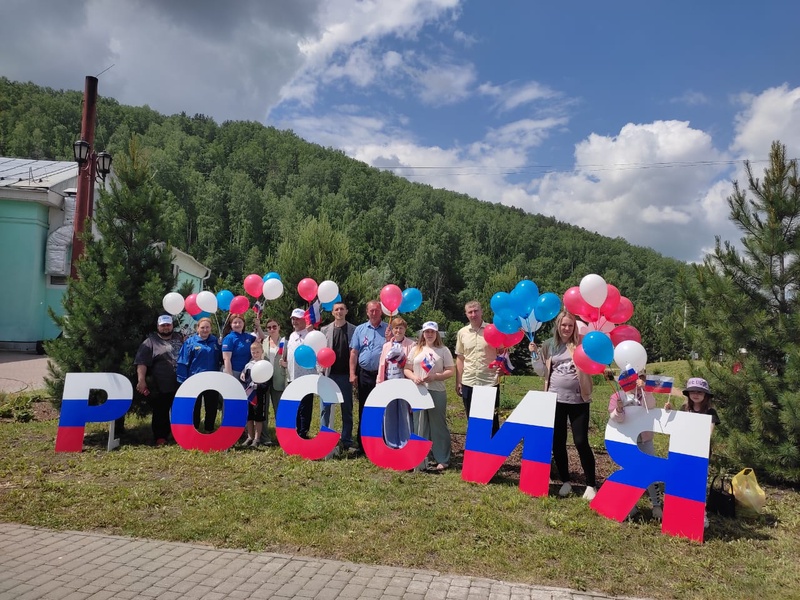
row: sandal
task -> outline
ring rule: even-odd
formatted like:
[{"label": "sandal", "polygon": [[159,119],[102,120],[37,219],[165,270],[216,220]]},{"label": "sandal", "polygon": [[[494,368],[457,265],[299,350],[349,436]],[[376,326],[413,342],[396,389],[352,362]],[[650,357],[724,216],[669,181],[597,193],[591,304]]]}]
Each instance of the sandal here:
[{"label": "sandal", "polygon": [[441,472],[442,472],[448,468],[449,466],[448,464],[444,464],[440,463],[436,465],[436,471]]}]

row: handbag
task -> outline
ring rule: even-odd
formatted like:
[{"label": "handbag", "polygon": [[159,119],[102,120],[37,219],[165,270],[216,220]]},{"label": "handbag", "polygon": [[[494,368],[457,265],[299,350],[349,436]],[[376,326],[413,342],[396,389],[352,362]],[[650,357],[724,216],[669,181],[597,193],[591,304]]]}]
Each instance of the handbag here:
[{"label": "handbag", "polygon": [[707,510],[725,517],[735,518],[736,514],[736,503],[734,495],[732,481],[730,477],[726,475],[717,475],[712,480],[708,490],[706,504]]}]

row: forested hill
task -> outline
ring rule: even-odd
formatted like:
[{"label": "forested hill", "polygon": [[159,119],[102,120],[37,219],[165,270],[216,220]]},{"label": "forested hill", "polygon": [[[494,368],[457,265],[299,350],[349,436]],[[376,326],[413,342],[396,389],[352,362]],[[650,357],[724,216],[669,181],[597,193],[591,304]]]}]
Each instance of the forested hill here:
[{"label": "forested hill", "polygon": [[[388,282],[420,288],[426,301],[421,312],[446,320],[463,321],[463,302],[474,297],[487,303],[493,292],[510,289],[523,276],[535,280],[542,291],[562,293],[588,273],[598,273],[617,286],[636,306],[635,324],[645,330],[666,319],[677,320],[675,279],[684,266],[651,250],[632,246],[620,238],[612,239],[545,217],[418,184],[346,157],[342,152],[309,143],[291,133],[253,122],[231,121],[219,125],[206,116],[163,115],[146,107],[123,106],[111,98],[99,98],[96,146],[115,154],[126,152],[133,133],[140,135],[139,146],[148,150],[155,181],[170,193],[167,209],[171,242],[213,268],[212,289],[241,286],[242,276],[250,272],[279,271],[294,297],[294,285],[304,276],[337,281],[348,299],[358,304]],[[80,134],[82,92],[60,91],[0,78],[0,156],[71,160],[73,142]]]}]

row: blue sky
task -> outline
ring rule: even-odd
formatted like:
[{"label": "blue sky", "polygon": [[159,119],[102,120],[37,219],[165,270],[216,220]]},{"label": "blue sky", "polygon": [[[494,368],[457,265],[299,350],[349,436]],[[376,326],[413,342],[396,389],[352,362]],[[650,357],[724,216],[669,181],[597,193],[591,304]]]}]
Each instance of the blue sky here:
[{"label": "blue sky", "polygon": [[[416,181],[540,213],[685,260],[698,260],[713,246],[715,234],[734,241],[740,236],[726,217],[732,178],[743,178],[741,161],[749,158],[760,175],[772,140],[781,139],[792,157],[800,156],[800,43],[794,29],[800,17],[800,3],[792,0],[709,2],[536,2],[517,0],[321,0],[269,1],[153,0],[58,2],[54,0],[7,0],[3,13],[17,18],[0,20],[0,75],[61,89],[83,89],[83,77],[100,73],[99,93],[133,105],[147,105],[164,113],[204,113],[221,121],[250,119],[294,131],[306,140],[341,149],[348,155]],[[68,50],[80,46],[85,49],[77,57]]]}]

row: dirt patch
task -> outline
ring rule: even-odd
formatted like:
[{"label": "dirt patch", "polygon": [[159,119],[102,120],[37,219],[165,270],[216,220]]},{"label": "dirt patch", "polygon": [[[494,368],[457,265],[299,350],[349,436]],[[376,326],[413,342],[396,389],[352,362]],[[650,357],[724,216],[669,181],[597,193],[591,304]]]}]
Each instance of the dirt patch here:
[{"label": "dirt patch", "polygon": [[34,415],[34,421],[45,421],[54,420],[59,418],[59,411],[52,406],[49,401],[32,402],[32,408]]}]

